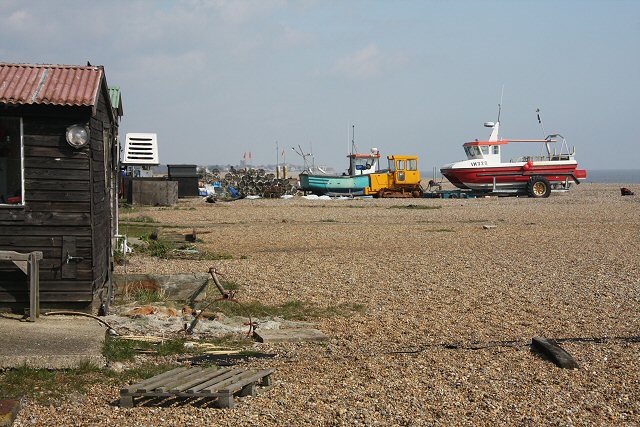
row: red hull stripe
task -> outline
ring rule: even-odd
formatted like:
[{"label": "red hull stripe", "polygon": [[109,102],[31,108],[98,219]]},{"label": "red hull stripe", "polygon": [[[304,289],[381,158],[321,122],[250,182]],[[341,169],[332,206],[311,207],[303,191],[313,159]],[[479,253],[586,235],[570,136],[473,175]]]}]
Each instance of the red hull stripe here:
[{"label": "red hull stripe", "polygon": [[561,182],[567,179],[567,174],[573,173],[575,177],[579,179],[586,178],[586,170],[580,170],[576,169],[576,165],[568,165],[564,166],[556,165],[551,166],[534,166],[525,171],[520,167],[478,168],[470,168],[450,169],[442,171],[443,175],[449,179],[454,185],[466,183],[473,184],[486,184],[493,183],[494,175],[497,183],[522,182],[528,182],[531,176],[540,175],[546,177],[549,181]]}]

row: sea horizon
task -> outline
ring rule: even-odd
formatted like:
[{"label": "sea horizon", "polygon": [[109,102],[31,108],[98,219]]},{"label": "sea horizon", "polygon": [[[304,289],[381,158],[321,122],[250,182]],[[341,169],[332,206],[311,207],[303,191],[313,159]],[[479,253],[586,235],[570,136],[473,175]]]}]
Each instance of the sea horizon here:
[{"label": "sea horizon", "polygon": [[587,169],[587,177],[583,182],[602,183],[636,184],[640,183],[640,169]]}]

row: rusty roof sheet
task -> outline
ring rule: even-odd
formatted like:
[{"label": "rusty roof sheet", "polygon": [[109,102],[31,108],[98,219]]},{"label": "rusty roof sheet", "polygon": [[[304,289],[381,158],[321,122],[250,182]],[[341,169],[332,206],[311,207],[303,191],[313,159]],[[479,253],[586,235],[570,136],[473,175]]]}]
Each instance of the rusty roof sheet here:
[{"label": "rusty roof sheet", "polygon": [[0,63],[0,103],[13,104],[43,104],[77,106],[90,106],[95,107],[101,82],[104,76],[103,68],[94,66],[79,66],[61,65]]}]

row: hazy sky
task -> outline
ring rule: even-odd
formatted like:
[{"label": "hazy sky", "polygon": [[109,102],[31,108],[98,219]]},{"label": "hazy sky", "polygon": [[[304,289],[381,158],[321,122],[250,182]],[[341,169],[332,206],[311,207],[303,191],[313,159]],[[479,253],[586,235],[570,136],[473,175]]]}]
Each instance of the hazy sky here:
[{"label": "hazy sky", "polygon": [[[275,140],[286,149],[287,161],[302,163],[290,148],[299,144],[307,151],[312,148],[317,163],[345,169],[350,125],[355,124],[355,140],[361,152],[377,146],[383,154],[419,154],[423,171],[464,157],[461,144],[469,140],[488,137],[490,131],[482,126],[484,121],[495,120],[501,89],[504,84],[501,137],[510,138],[537,138],[543,136],[535,116],[536,107],[542,110],[546,133],[562,133],[577,150],[578,161],[587,168],[640,168],[640,1],[402,1],[308,0],[63,1],[1,0],[0,5],[0,62],[85,64],[104,65],[108,83],[122,88],[124,111],[122,137],[127,132],[157,132],[162,163],[237,164],[249,150],[254,164],[276,162]],[[534,145],[525,151],[536,154],[541,150]]]}]

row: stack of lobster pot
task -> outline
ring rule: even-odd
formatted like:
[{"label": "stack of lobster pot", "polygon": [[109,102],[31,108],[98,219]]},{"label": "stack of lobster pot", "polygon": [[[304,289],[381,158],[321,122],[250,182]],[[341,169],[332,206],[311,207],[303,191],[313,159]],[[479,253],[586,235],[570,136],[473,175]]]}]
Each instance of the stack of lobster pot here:
[{"label": "stack of lobster pot", "polygon": [[263,169],[251,169],[237,170],[233,168],[223,177],[219,180],[223,189],[234,188],[242,196],[256,196],[270,198],[278,198],[286,194],[294,195],[297,191],[296,187],[290,183],[288,179],[277,179],[273,173],[268,173]]}]

